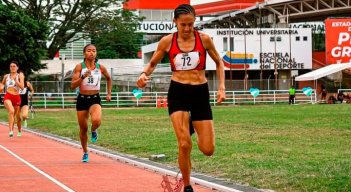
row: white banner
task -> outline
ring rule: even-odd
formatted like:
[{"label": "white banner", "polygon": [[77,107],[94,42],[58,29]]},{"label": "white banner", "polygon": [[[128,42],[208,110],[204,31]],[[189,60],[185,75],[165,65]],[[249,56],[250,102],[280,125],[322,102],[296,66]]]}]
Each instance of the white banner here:
[{"label": "white banner", "polygon": [[138,32],[142,32],[150,34],[161,34],[165,33],[167,34],[172,33],[177,31],[176,28],[175,24],[171,21],[142,21],[138,26],[136,30]]},{"label": "white banner", "polygon": [[[216,48],[220,54],[225,65],[225,70],[245,70],[245,68],[248,70],[274,70],[291,69],[295,70],[300,69],[312,69],[312,37],[310,28],[291,29],[287,28],[260,28],[249,28],[245,29],[241,28],[239,29],[204,29],[203,31],[212,37]],[[215,70],[215,64],[209,56],[206,65],[206,69],[211,70]]]}]

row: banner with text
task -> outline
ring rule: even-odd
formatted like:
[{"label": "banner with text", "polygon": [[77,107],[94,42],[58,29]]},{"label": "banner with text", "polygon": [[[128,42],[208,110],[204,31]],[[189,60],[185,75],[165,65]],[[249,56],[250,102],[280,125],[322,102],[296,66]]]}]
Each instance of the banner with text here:
[{"label": "banner with text", "polygon": [[149,34],[167,34],[178,31],[175,25],[172,21],[142,21],[137,27],[136,31],[139,32],[143,32]]},{"label": "banner with text", "polygon": [[[224,63],[226,70],[262,70],[303,69],[312,69],[312,33],[310,28],[288,29],[290,28],[253,28],[241,29],[204,29],[203,31],[212,37],[216,48],[220,54]],[[215,70],[215,64],[211,59],[207,59],[207,70]]]},{"label": "banner with text", "polygon": [[342,63],[350,62],[351,58],[351,18],[331,18],[325,20],[326,32],[325,40],[326,44],[326,60],[327,64]]}]

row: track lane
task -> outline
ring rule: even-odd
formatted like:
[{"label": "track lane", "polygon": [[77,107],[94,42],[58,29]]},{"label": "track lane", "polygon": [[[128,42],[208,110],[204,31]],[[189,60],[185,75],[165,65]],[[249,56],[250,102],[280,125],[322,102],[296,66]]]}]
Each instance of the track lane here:
[{"label": "track lane", "polygon": [[[13,138],[8,138],[8,127],[0,124],[0,145],[7,149],[64,185],[75,191],[110,191],[137,192],[141,191],[146,192],[162,192],[163,188],[161,187],[162,175],[111,159],[94,153],[90,153],[90,163],[83,163],[80,161],[82,154],[81,149],[77,148],[26,132],[24,132],[21,138],[16,137],[16,132]],[[68,191],[66,189],[34,170],[1,148],[0,149],[0,164],[1,168],[0,175],[0,191],[5,191],[9,192],[16,191],[43,191]],[[197,185],[194,187],[197,192],[206,192],[211,190]]]}]

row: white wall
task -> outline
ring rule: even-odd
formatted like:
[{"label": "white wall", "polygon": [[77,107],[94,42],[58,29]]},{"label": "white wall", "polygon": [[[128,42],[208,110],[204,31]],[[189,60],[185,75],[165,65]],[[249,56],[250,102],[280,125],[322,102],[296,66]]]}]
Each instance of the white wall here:
[{"label": "white wall", "polygon": [[[113,74],[140,74],[143,68],[142,60],[140,59],[101,59],[100,58],[99,63],[105,66],[109,72],[110,73],[111,72],[111,68],[113,68]],[[37,74],[46,74],[44,75],[53,74],[61,74],[62,68],[62,61],[60,60],[43,60],[42,63],[46,63],[47,65],[47,69],[40,70]],[[64,60],[64,72],[65,74],[70,71],[74,69],[74,68],[77,64],[82,62],[82,60]]]}]

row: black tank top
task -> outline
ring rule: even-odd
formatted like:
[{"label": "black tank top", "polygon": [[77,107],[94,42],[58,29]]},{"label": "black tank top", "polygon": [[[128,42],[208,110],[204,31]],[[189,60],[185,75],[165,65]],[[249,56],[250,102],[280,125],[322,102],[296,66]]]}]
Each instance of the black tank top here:
[{"label": "black tank top", "polygon": [[27,101],[28,99],[29,89],[27,85],[27,82],[24,83],[24,88],[20,90],[20,93],[21,101]]}]

